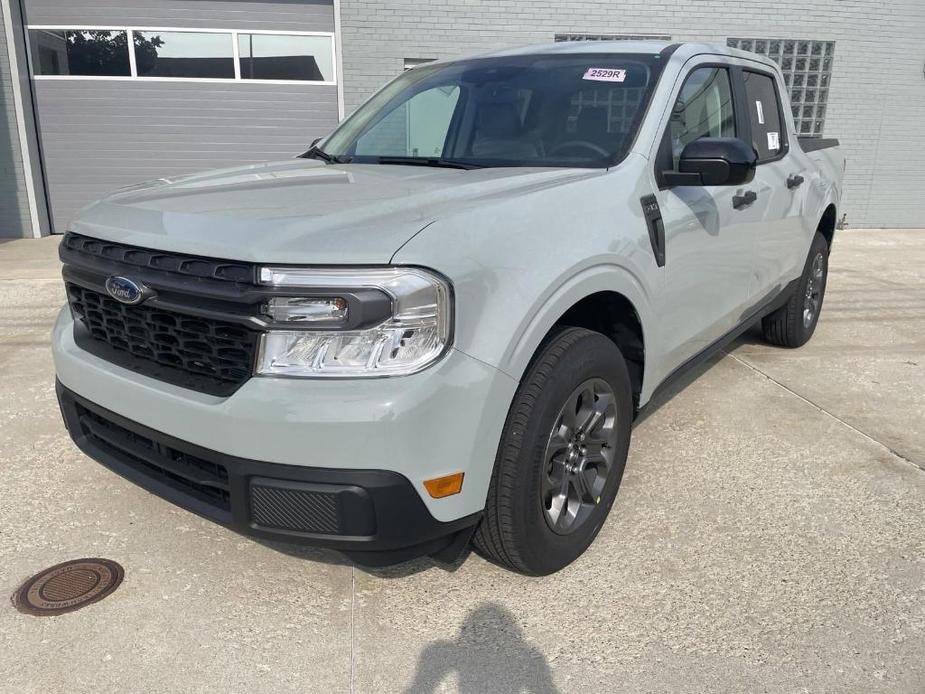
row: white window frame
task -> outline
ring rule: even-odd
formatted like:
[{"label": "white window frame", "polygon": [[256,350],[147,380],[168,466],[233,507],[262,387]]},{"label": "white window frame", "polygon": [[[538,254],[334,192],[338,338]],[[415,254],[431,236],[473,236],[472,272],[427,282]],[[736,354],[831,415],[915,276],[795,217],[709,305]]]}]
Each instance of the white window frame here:
[{"label": "white window frame", "polygon": [[[41,81],[68,80],[122,81],[201,83],[224,84],[260,84],[295,85],[338,86],[338,67],[334,32],[323,32],[279,30],[224,29],[189,27],[160,27],[77,25],[43,25],[27,25],[26,30],[71,31],[99,31],[126,32],[129,52],[130,76],[58,75],[37,75],[32,71],[32,79]],[[138,75],[134,51],[133,32],[173,32],[230,34],[232,39],[235,74],[234,78],[157,77]],[[331,52],[332,79],[327,81],[247,79],[241,77],[240,55],[238,38],[241,34],[289,36],[305,36],[324,37],[329,39]],[[30,64],[34,63],[35,58],[31,54],[31,36],[29,42]]]}]

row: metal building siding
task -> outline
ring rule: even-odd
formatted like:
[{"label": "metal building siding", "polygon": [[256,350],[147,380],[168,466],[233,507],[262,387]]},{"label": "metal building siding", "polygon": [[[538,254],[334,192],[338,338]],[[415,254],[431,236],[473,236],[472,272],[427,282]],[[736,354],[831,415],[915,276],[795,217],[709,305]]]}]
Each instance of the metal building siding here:
[{"label": "metal building siding", "polygon": [[12,82],[14,77],[11,73],[5,23],[3,13],[0,11],[0,237],[19,237],[31,235],[31,220],[25,182],[19,135],[13,97]]},{"label": "metal building siding", "polygon": [[45,162],[45,169],[55,231],[62,233],[74,213],[86,204],[115,189],[138,182],[215,168],[291,157],[307,149],[312,140],[329,132],[338,123],[336,86],[226,84],[167,82],[70,80],[35,82]]},{"label": "metal building siding", "polygon": [[[324,85],[197,82],[193,81],[95,80],[46,79],[33,81],[53,228],[61,233],[78,209],[115,189],[143,181],[217,168],[291,157],[308,148],[312,140],[330,132],[338,121],[337,87]],[[28,22],[33,25],[159,27],[312,31],[334,31],[332,1],[250,0],[81,0],[64,3],[59,0],[25,0]]]},{"label": "metal building siding", "polygon": [[86,26],[121,26],[184,27],[312,31],[334,32],[333,0],[59,0],[23,0],[28,23],[37,24]]}]

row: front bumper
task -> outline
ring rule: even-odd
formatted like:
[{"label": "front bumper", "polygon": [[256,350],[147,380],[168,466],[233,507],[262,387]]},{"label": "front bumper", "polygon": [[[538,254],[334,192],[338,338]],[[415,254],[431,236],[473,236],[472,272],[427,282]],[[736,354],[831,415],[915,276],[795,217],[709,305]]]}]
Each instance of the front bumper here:
[{"label": "front bumper", "polygon": [[360,563],[379,565],[445,550],[459,538],[466,539],[481,515],[477,513],[446,523],[437,521],[429,512],[409,481],[398,473],[382,470],[341,470],[272,464],[225,455],[166,436],[100,407],[66,389],[59,381],[56,389],[65,424],[73,440],[84,453],[129,480],[167,500],[240,533],[262,539],[314,545],[342,550]]},{"label": "front bumper", "polygon": [[[431,368],[407,377],[355,380],[306,380],[254,377],[228,398],[208,395],[159,381],[112,364],[81,349],[74,341],[73,319],[64,309],[53,331],[53,353],[66,421],[76,442],[92,457],[162,497],[248,535],[326,546],[349,552],[392,552],[396,561],[405,557],[398,550],[415,549],[411,554],[430,554],[435,538],[445,538],[474,523],[483,509],[502,427],[517,384],[505,374],[455,350]],[[117,461],[77,426],[76,405],[162,446],[226,468],[229,500],[228,510],[203,509],[200,492],[178,491],[142,465]],[[254,518],[253,486],[261,486],[260,502],[294,496],[313,499],[314,485],[333,485],[338,509],[336,532],[286,528],[266,525],[272,514]],[[424,491],[424,480],[460,471],[466,473],[461,494],[434,500]],[[283,491],[270,491],[284,480]]]}]

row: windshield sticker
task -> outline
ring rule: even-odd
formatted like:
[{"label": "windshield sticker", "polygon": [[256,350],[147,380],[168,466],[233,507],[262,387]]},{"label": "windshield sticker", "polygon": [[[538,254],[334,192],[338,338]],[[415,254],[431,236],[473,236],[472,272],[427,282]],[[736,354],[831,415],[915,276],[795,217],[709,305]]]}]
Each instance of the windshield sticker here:
[{"label": "windshield sticker", "polygon": [[763,103],[759,100],[756,102],[758,121],[759,124],[764,125],[765,123],[765,119],[763,109]]},{"label": "windshield sticker", "polygon": [[771,151],[776,151],[780,149],[780,137],[778,132],[774,131],[772,132],[767,132],[768,148]]},{"label": "windshield sticker", "polygon": [[589,68],[583,76],[583,80],[610,82],[617,82],[621,83],[625,81],[626,77],[626,69]]}]

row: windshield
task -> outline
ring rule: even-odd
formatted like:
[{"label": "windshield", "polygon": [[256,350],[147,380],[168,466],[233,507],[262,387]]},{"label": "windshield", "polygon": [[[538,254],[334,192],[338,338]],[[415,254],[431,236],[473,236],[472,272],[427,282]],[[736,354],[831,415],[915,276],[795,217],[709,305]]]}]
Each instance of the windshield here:
[{"label": "windshield", "polygon": [[369,163],[420,163],[469,166],[605,167],[620,161],[629,150],[664,62],[657,54],[608,54],[538,55],[486,58],[416,67],[392,81],[341,125],[321,146],[323,153],[340,162]]}]

